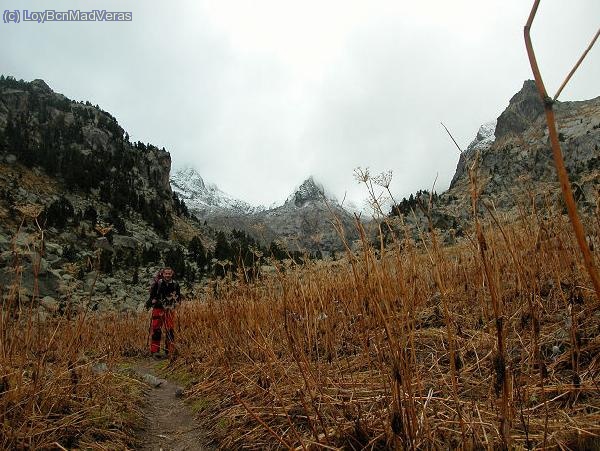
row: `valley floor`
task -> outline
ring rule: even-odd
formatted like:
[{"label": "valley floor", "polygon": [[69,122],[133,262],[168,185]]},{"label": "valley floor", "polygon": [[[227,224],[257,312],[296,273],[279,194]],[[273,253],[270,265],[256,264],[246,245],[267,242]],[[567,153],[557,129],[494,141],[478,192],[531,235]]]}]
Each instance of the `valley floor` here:
[{"label": "valley floor", "polygon": [[[177,359],[152,363],[142,359],[147,346],[148,313],[92,313],[75,310],[44,321],[32,314],[36,308],[5,300],[0,326],[0,447],[12,449],[82,448],[89,449],[158,448],[189,449],[199,443],[224,449],[446,449],[451,448],[598,449],[600,433],[600,301],[590,284],[566,218],[550,214],[524,217],[515,222],[483,224],[485,248],[471,234],[455,246],[441,247],[433,236],[423,236],[421,246],[402,236],[385,249],[366,248],[341,260],[278,265],[276,272],[248,284],[238,280],[219,280],[206,296],[179,306],[175,328]],[[592,248],[599,249],[600,221],[592,216],[585,221]],[[156,378],[169,377],[156,388],[147,388]],[[184,389],[182,399],[176,397],[178,385]]]}]

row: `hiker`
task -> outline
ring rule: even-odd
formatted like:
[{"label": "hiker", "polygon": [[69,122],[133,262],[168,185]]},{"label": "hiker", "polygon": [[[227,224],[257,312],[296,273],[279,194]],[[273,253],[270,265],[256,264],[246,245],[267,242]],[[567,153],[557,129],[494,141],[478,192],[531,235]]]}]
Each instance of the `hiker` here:
[{"label": "hiker", "polygon": [[150,331],[151,334],[150,351],[153,357],[159,358],[160,349],[162,334],[162,328],[165,327],[165,355],[169,354],[173,355],[174,347],[174,327],[175,307],[179,302],[181,297],[179,284],[173,279],[174,273],[172,268],[166,267],[160,271],[155,279],[150,291],[150,296],[146,304],[147,308],[152,308]]}]

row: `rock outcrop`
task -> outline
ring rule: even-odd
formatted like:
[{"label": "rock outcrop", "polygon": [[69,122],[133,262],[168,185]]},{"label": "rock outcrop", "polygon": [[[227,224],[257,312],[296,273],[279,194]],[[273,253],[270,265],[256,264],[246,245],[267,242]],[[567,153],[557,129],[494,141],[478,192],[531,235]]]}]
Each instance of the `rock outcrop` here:
[{"label": "rock outcrop", "polygon": [[359,237],[354,217],[342,207],[334,197],[328,196],[322,185],[311,176],[302,183],[287,199],[283,205],[259,213],[255,215],[257,223],[264,224],[276,238],[286,243],[288,248],[313,251],[327,252],[344,250],[344,244],[341,237],[342,233],[349,246]]},{"label": "rock outcrop", "polygon": [[282,205],[272,207],[267,209],[263,207],[253,207],[224,193],[214,185],[206,185],[198,173],[190,169],[177,173],[171,180],[173,188],[189,207],[191,213],[197,215],[201,221],[206,221],[213,228],[229,231],[234,230],[246,231],[264,245],[269,246],[271,242],[277,242],[287,250],[322,254],[345,249],[340,235],[340,225],[346,239],[350,244],[358,235],[352,214],[340,206],[336,199],[326,195],[323,186],[310,176],[293,191]]},{"label": "rock outcrop", "polygon": [[[12,296],[15,301],[27,306],[36,298],[44,314],[58,313],[69,307],[95,309],[136,309],[147,297],[147,284],[159,266],[168,260],[179,262],[180,277],[189,276],[193,282],[194,263],[183,259],[187,254],[180,243],[172,239],[178,232],[176,225],[186,221],[185,206],[172,192],[169,181],[171,158],[167,151],[154,146],[131,142],[114,117],[89,103],[75,102],[55,92],[41,79],[29,83],[1,76],[0,81],[0,291],[2,296]],[[195,225],[187,225],[188,235],[203,234]]]},{"label": "rock outcrop", "polygon": [[[478,179],[481,184],[481,195],[483,200],[493,201],[496,208],[511,209],[518,203],[522,203],[533,196],[542,206],[548,199],[548,194],[558,199],[559,189],[542,103],[533,81],[526,81],[521,90],[511,99],[507,108],[498,118],[493,141],[485,140],[464,152],[446,197],[463,199],[460,205],[466,206],[470,190],[468,176],[465,167],[478,158]],[[595,204],[599,186],[600,154],[600,97],[586,101],[557,102],[554,107],[564,159],[572,184],[577,185],[578,199],[582,208],[589,208]]]},{"label": "rock outcrop", "polygon": [[49,175],[59,177],[69,189],[95,194],[121,212],[132,210],[141,214],[147,221],[167,235],[172,224],[164,221],[173,211],[173,195],[169,181],[171,158],[166,150],[141,143],[131,143],[127,135],[113,116],[88,102],[84,103],[72,101],[61,94],[53,92],[43,80],[35,80],[29,83],[2,77],[0,81],[0,155],[6,162],[17,161],[27,167],[39,167]]},{"label": "rock outcrop", "polygon": [[[447,239],[461,233],[471,220],[471,188],[468,170],[475,163],[480,200],[494,205],[497,210],[510,214],[519,205],[530,208],[533,201],[538,209],[550,207],[562,211],[563,205],[550,145],[542,102],[533,81],[527,80],[523,85],[522,89],[510,99],[509,104],[496,121],[485,124],[479,129],[476,137],[460,156],[454,176],[448,190],[434,198],[431,214],[435,227],[441,230]],[[571,102],[557,102],[554,107],[563,154],[575,196],[582,211],[590,211],[595,208],[600,188],[600,96],[591,100]],[[421,230],[427,230],[427,220],[417,203],[418,195],[411,201],[404,199],[398,209],[409,225],[419,223]]]}]

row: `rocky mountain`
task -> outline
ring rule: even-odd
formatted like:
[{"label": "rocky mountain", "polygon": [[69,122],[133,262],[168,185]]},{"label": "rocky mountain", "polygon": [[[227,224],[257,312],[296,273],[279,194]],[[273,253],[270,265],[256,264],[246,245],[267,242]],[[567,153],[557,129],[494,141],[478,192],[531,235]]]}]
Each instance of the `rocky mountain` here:
[{"label": "rocky mountain", "polygon": [[[113,116],[88,102],[75,102],[54,91],[42,80],[27,82],[0,75],[0,297],[14,300],[13,306],[38,306],[41,317],[69,310],[125,310],[141,308],[148,295],[148,284],[158,269],[165,265],[173,267],[186,292],[200,293],[208,279],[244,270],[247,279],[256,277],[271,255],[278,259],[293,258],[300,261],[298,249],[316,252],[337,245],[325,211],[326,206],[313,179],[303,184],[284,206],[270,210],[255,208],[224,193],[215,186],[206,183],[194,170],[182,170],[170,177],[171,158],[169,153],[150,144],[132,142]],[[221,222],[220,232],[189,215],[188,200],[192,211],[210,218],[211,226]],[[316,235],[322,231],[325,238],[317,240]],[[261,242],[248,235],[250,230]]]},{"label": "rocky mountain", "polygon": [[495,120],[483,124],[479,129],[476,136],[466,149],[460,156],[456,171],[450,184],[450,188],[452,188],[460,177],[462,177],[466,170],[465,163],[471,160],[477,151],[483,151],[488,149],[493,143],[495,139],[495,132],[497,120]]},{"label": "rocky mountain", "polygon": [[147,296],[147,281],[159,266],[166,263],[177,267],[180,279],[194,280],[198,269],[187,257],[184,245],[192,237],[206,232],[187,218],[185,206],[172,191],[169,182],[171,159],[167,151],[148,144],[132,142],[113,116],[88,102],[75,102],[54,91],[42,80],[26,82],[0,75],[0,294],[4,296],[17,289],[20,303],[32,298],[43,299],[49,313],[69,305],[84,305],[89,309],[136,308]]},{"label": "rocky mountain", "polygon": [[[469,195],[467,167],[478,157],[478,178],[481,184],[482,199],[494,202],[496,208],[511,209],[519,202],[530,201],[532,194],[539,206],[546,204],[549,195],[558,197],[560,193],[542,103],[533,81],[525,81],[521,90],[511,98],[508,106],[498,117],[493,140],[487,139],[464,152],[449,190],[446,195],[463,199]],[[591,100],[570,102],[557,102],[554,107],[563,154],[573,187],[581,207],[586,208],[594,206],[598,195],[600,162],[600,96]]]},{"label": "rocky mountain", "polygon": [[171,159],[167,151],[150,145],[129,142],[129,137],[110,114],[88,103],[74,102],[55,92],[42,80],[35,80],[30,83],[9,79],[0,80],[0,130],[2,130],[0,151],[7,155],[5,159],[17,161],[27,167],[37,167],[45,170],[48,174],[58,176],[65,184],[67,189],[80,190],[111,204],[118,211],[135,211],[166,235],[172,225],[169,221],[173,210],[173,196],[169,182]]},{"label": "rocky mountain", "polygon": [[[269,208],[253,207],[226,194],[213,185],[206,185],[201,177],[194,170],[183,170],[171,178],[173,188],[189,207],[190,211],[213,228],[226,231],[239,230],[246,231],[267,246],[272,242],[278,242],[280,246],[289,250],[327,253],[327,252],[344,250],[344,246],[336,229],[340,224],[347,239],[351,241],[357,238],[357,234],[353,215],[339,205],[337,199],[327,195],[322,185],[311,176],[294,189],[283,204]],[[339,225],[334,217],[339,219]]]},{"label": "rocky mountain", "polygon": [[334,197],[328,195],[321,184],[311,176],[300,184],[281,206],[267,210],[254,215],[258,224],[262,224],[272,233],[274,238],[281,240],[291,249],[306,249],[312,251],[330,252],[344,249],[344,245],[340,237],[341,232],[350,244],[358,237],[354,216],[342,207]]},{"label": "rocky mountain", "polygon": [[[508,105],[495,122],[484,124],[479,130],[476,137],[461,155],[449,189],[433,199],[432,217],[435,227],[441,230],[447,238],[461,232],[468,225],[471,215],[470,198],[471,188],[467,169],[476,162],[478,187],[481,201],[492,204],[500,211],[511,213],[519,205],[531,208],[533,199],[538,209],[550,206],[562,211],[562,199],[553,160],[542,103],[533,81],[528,80],[510,100]],[[585,101],[555,102],[555,112],[564,159],[580,209],[589,211],[595,208],[600,187],[600,97]],[[405,199],[395,208],[395,212],[404,216],[409,223],[419,222],[421,227],[426,227],[426,218],[418,204],[423,204],[429,193],[421,193],[409,199]],[[414,209],[417,214],[417,221],[412,214]]]},{"label": "rocky mountain", "polygon": [[185,203],[190,211],[202,220],[215,216],[219,216],[238,215],[242,216],[257,213],[265,209],[263,206],[255,207],[224,192],[214,184],[207,184],[198,172],[194,168],[187,167],[175,171],[171,176],[170,181],[172,189]]},{"label": "rocky mountain", "polygon": [[[197,282],[249,267],[248,277],[255,277],[266,262],[256,255],[287,257],[289,251],[307,251],[317,256],[344,249],[340,234],[351,244],[358,238],[354,217],[311,176],[296,188],[282,205],[265,209],[249,206],[205,182],[198,173],[187,168],[170,176],[171,154],[150,144],[133,143],[114,117],[88,102],[75,102],[54,91],[42,80],[26,82],[0,76],[0,294],[5,300],[17,293],[17,302],[25,306],[37,299],[44,315],[76,306],[88,309],[137,309],[147,296],[147,280],[164,264],[175,267],[180,280],[192,290]],[[494,123],[484,124],[460,158],[449,190],[432,196],[431,222],[450,241],[470,226],[470,188],[467,168],[477,162],[477,181],[482,201],[491,202],[501,211],[511,212],[519,205],[563,209],[541,103],[532,81],[527,81]],[[557,103],[555,108],[566,165],[581,209],[591,211],[596,205],[600,184],[600,97],[586,101]],[[423,212],[431,196],[426,192],[419,192],[393,207],[392,216],[403,216],[406,223],[427,230],[427,219]],[[189,215],[189,210],[203,218],[199,222]]]}]

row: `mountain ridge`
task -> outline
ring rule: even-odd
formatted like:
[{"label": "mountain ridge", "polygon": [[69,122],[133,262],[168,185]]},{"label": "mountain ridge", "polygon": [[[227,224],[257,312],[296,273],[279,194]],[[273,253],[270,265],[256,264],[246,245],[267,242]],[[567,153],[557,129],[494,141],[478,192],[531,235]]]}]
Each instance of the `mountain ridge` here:
[{"label": "mountain ridge", "polygon": [[353,215],[339,204],[335,197],[328,194],[323,185],[311,175],[293,189],[292,193],[280,204],[275,204],[267,208],[263,206],[255,207],[224,192],[214,183],[210,189],[196,169],[189,168],[178,171],[171,179],[171,185],[180,198],[184,199],[191,213],[214,228],[221,230],[245,230],[265,244],[277,240],[291,245],[294,250],[307,250],[311,252],[335,250],[342,250],[344,245],[338,236],[338,232],[333,225],[333,215],[340,217],[347,236],[354,240],[357,236],[353,229]]}]

